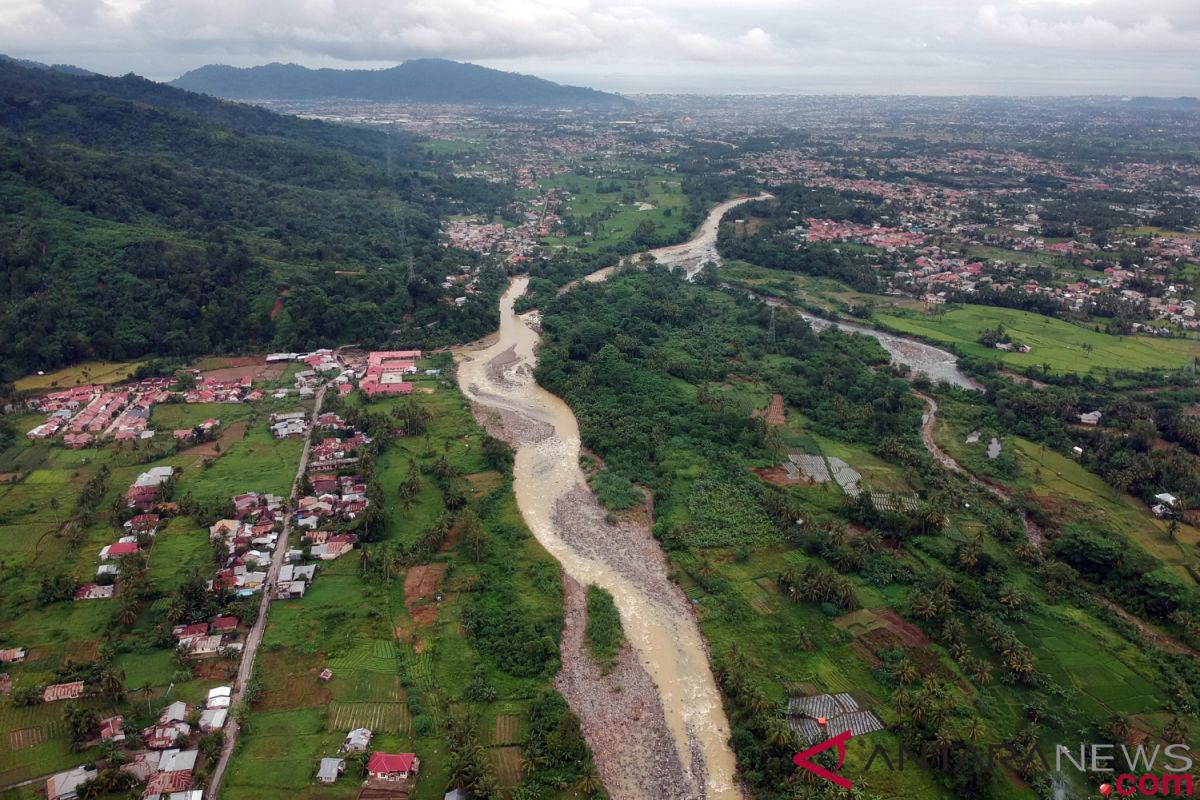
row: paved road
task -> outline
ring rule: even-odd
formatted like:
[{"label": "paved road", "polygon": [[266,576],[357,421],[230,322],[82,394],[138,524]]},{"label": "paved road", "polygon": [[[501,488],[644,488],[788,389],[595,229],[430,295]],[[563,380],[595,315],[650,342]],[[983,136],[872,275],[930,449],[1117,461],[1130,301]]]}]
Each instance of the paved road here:
[{"label": "paved road", "polygon": [[[324,383],[316,393],[311,426],[305,442],[298,468],[286,505],[287,510],[282,531],[276,545],[266,581],[262,590],[258,616],[247,636],[239,669],[233,688],[231,710],[237,707],[243,696],[248,680],[252,674],[257,650],[261,643],[267,619],[269,607],[279,573],[285,561],[292,518],[290,511],[294,508],[300,484],[308,463],[312,439],[326,390]],[[239,728],[231,713],[224,730],[224,740],[221,755],[206,793],[208,800],[215,800],[219,794],[221,782],[228,763],[237,743]]]}]

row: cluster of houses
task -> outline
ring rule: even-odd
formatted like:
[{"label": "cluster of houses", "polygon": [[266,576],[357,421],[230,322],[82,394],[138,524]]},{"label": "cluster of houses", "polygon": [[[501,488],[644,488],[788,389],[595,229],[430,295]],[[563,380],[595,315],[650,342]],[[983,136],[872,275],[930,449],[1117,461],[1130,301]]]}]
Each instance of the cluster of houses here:
[{"label": "cluster of houses", "polygon": [[252,388],[252,377],[248,375],[236,380],[226,381],[208,379],[198,370],[190,369],[185,371],[195,377],[195,387],[178,394],[179,399],[190,404],[252,402],[262,398],[262,393]]},{"label": "cluster of houses", "polygon": [[323,475],[312,476],[309,480],[314,493],[303,497],[298,501],[295,519],[296,527],[313,532],[324,523],[336,520],[354,520],[366,510],[370,503],[366,495],[366,485],[358,475],[341,476]]},{"label": "cluster of houses", "polygon": [[368,397],[404,395],[409,394],[413,391],[414,385],[405,381],[405,376],[417,374],[416,362],[422,355],[420,350],[404,350],[402,351],[376,351],[369,354],[365,372],[359,381],[359,387]]},{"label": "cluster of houses", "polygon": [[239,653],[243,648],[243,643],[236,641],[238,630],[238,619],[232,616],[218,616],[207,622],[194,623],[189,625],[176,625],[172,632],[175,639],[177,649],[195,658],[207,658],[226,653]]},{"label": "cluster of houses", "polygon": [[[187,720],[194,712],[190,705],[177,700],[164,708],[155,724],[141,731],[145,749],[130,753],[120,769],[144,785],[142,800],[202,800],[203,790],[192,788],[192,778],[200,753],[189,746],[194,730]],[[97,769],[82,766],[50,776],[46,784],[46,800],[73,800],[78,797],[83,784],[97,777]],[[217,687],[210,692],[206,708],[199,715],[198,727],[201,733],[210,733],[223,728],[231,697],[230,687]],[[111,741],[119,745],[127,740],[122,716],[101,719],[96,742]]]},{"label": "cluster of houses", "polygon": [[164,401],[169,395],[168,388],[172,380],[168,378],[152,378],[118,389],[106,387],[102,385],[82,387],[53,393],[30,401],[31,407],[49,414],[47,420],[26,434],[29,439],[43,439],[52,437],[60,432],[64,432],[64,443],[68,448],[76,449],[86,446],[98,438],[109,437],[122,441],[153,437],[154,431],[148,429],[150,411],[154,403]]},{"label": "cluster of houses", "polygon": [[153,467],[139,476],[126,492],[125,497],[128,508],[148,512],[153,511],[164,498],[167,488],[175,473],[175,468],[170,466]]},{"label": "cluster of houses", "polygon": [[371,443],[371,438],[360,432],[355,432],[344,438],[335,437],[326,437],[311,446],[308,471],[320,471],[334,469],[343,469],[353,467],[358,461],[357,451]]},{"label": "cluster of houses", "polygon": [[306,412],[302,411],[284,413],[272,414],[270,418],[270,430],[275,439],[279,439],[308,436],[308,420]]},{"label": "cluster of houses", "polygon": [[919,230],[908,230],[884,227],[877,224],[871,225],[864,225],[852,222],[827,219],[806,218],[803,225],[793,229],[793,233],[809,242],[852,242],[870,245],[886,250],[900,248],[917,247],[924,243],[926,236]]},{"label": "cluster of houses", "polygon": [[[373,751],[367,764],[367,779],[363,785],[377,784],[384,787],[407,783],[416,778],[420,769],[420,759],[413,753],[389,753]],[[347,733],[340,752],[346,754],[365,753],[369,749],[374,733],[368,728],[358,728]],[[330,784],[335,783],[345,771],[345,759],[340,757],[325,757],[320,759],[315,779],[321,783]]]},{"label": "cluster of houses", "polygon": [[251,596],[262,590],[267,580],[267,572],[283,520],[283,501],[281,497],[267,494],[246,493],[233,497],[236,518],[221,520],[209,527],[210,541],[223,541],[230,555],[223,566],[209,583],[213,591],[228,589],[243,597]]},{"label": "cluster of houses", "polygon": [[[169,390],[175,379],[168,377],[149,378],[117,388],[103,385],[88,385],[50,393],[29,401],[30,408],[48,414],[47,420],[25,434],[29,439],[49,439],[62,432],[64,446],[70,449],[81,449],[102,438],[124,441],[153,438],[156,432],[149,427],[153,406],[173,399],[188,403],[218,403],[252,401],[261,398],[262,394],[252,389],[249,375],[238,381],[223,382],[207,380],[197,370],[189,370],[196,378],[196,388],[174,393]],[[173,431],[176,440],[192,438],[194,431]],[[220,422],[208,420],[201,427],[213,422],[212,429]]]}]

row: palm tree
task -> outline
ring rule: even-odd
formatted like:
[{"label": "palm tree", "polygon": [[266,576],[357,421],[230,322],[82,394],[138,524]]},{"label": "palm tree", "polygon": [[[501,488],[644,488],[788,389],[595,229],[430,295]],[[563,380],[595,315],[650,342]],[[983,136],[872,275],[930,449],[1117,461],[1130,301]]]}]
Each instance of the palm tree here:
[{"label": "palm tree", "polygon": [[793,636],[792,644],[798,650],[807,652],[813,650],[815,646],[811,637],[806,630],[798,629]]},{"label": "palm tree", "polygon": [[990,684],[992,677],[992,668],[986,661],[979,659],[972,664],[971,672],[974,679],[982,686]]},{"label": "palm tree", "polygon": [[773,746],[783,749],[792,747],[794,743],[794,735],[792,730],[786,721],[777,717],[769,720],[767,726],[767,738]]},{"label": "palm tree", "polygon": [[595,766],[589,763],[580,774],[577,784],[578,788],[589,798],[593,797],[603,791],[603,784],[596,770]]},{"label": "palm tree", "polygon": [[909,685],[915,682],[919,679],[920,673],[914,664],[907,658],[902,658],[896,664],[893,669],[893,675],[899,682],[905,685]]},{"label": "palm tree", "polygon": [[1164,739],[1169,743],[1181,743],[1186,741],[1187,735],[1187,727],[1185,722],[1182,717],[1174,715],[1164,729],[1163,734]]},{"label": "palm tree", "polygon": [[1127,715],[1118,713],[1109,718],[1107,725],[1107,729],[1111,736],[1115,739],[1122,742],[1126,741],[1133,731],[1132,723]]},{"label": "palm tree", "polygon": [[137,621],[139,610],[139,603],[135,595],[129,591],[122,591],[119,596],[116,612],[116,616],[117,622],[127,629],[132,627]]},{"label": "palm tree", "polygon": [[977,742],[983,735],[985,731],[981,720],[977,717],[972,717],[968,725],[966,732],[966,738],[972,742]]},{"label": "palm tree", "polygon": [[523,755],[520,760],[519,766],[520,772],[526,778],[532,777],[537,772],[541,759],[537,756],[527,756]]},{"label": "palm tree", "polygon": [[125,670],[117,670],[107,669],[100,675],[100,683],[101,691],[112,699],[114,704],[121,702],[125,695]]}]

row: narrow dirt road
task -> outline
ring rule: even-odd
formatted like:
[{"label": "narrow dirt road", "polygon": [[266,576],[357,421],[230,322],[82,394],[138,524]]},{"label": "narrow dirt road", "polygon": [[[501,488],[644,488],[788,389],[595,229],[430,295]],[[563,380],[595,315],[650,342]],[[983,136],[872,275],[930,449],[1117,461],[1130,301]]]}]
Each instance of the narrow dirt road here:
[{"label": "narrow dirt road", "polygon": [[[987,491],[1005,503],[1012,501],[1012,493],[1008,490],[979,479],[959,465],[957,461],[937,445],[932,436],[937,419],[938,405],[932,397],[913,389],[913,393],[927,404],[928,409],[924,415],[920,432],[923,443],[928,452],[948,469],[964,476],[974,485]],[[1018,509],[1018,513],[1030,544],[1036,549],[1041,550],[1044,537],[1044,533],[1041,527],[1031,520],[1024,509]]]},{"label": "narrow dirt road", "polygon": [[240,727],[233,717],[232,711],[242,700],[248,681],[251,677],[258,648],[262,641],[271,601],[279,573],[285,561],[292,518],[290,511],[295,505],[299,488],[306,470],[311,448],[312,437],[324,398],[326,387],[323,383],[316,393],[310,429],[306,437],[300,460],[287,501],[283,528],[275,547],[265,583],[262,588],[259,611],[254,624],[247,635],[238,672],[233,687],[230,717],[226,722],[222,751],[205,796],[210,800],[216,800],[219,794],[221,782],[231,756],[237,744]]}]

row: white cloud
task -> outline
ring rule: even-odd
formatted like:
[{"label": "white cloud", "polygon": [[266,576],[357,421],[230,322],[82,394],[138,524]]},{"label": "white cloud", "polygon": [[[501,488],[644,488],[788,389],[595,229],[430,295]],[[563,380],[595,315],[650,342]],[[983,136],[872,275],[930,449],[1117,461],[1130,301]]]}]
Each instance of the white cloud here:
[{"label": "white cloud", "polygon": [[1109,48],[1158,50],[1163,48],[1196,47],[1195,40],[1181,34],[1167,18],[1158,14],[1152,14],[1128,26],[1120,26],[1113,22],[1089,14],[1081,19],[1062,21],[1050,21],[1031,17],[1019,12],[1003,12],[994,5],[980,7],[977,18],[982,31],[1014,43],[1038,47],[1100,50]]},{"label": "white cloud", "polygon": [[663,90],[696,91],[731,83],[747,87],[746,75],[800,90],[835,81],[839,89],[872,92],[952,85],[995,92],[997,86],[1052,86],[1059,75],[1072,92],[1085,82],[1096,90],[1187,91],[1200,83],[1200,58],[1182,56],[1200,40],[1200,2],[1193,0],[882,0],[637,0],[0,0],[0,52],[47,61],[71,62],[114,74],[132,70],[163,79],[205,63],[251,64],[285,59],[315,66],[380,66],[419,56],[441,56],[532,72],[586,77],[615,74],[664,76]]}]

